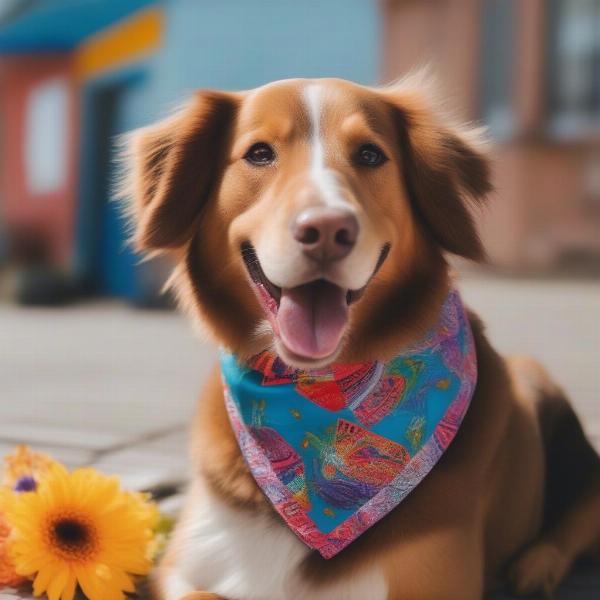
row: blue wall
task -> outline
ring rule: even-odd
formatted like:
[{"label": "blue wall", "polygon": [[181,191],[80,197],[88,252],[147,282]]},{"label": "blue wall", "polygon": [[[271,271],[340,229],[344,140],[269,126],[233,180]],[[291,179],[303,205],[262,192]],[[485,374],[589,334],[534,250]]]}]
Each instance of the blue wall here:
[{"label": "blue wall", "polygon": [[163,111],[196,88],[204,87],[237,90],[255,87],[276,79],[299,77],[341,77],[364,83],[376,83],[379,61],[378,0],[165,0],[166,33],[163,51],[156,58],[152,80],[152,101],[155,108]]}]

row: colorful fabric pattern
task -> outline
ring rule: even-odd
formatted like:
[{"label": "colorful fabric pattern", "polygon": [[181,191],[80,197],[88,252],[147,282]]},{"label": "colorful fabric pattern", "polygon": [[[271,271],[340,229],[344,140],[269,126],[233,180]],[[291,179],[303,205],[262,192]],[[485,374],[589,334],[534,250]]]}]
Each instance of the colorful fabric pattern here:
[{"label": "colorful fabric pattern", "polygon": [[292,530],[309,546],[328,559],[335,555],[399,504],[433,468],[455,436],[470,403],[477,379],[476,357],[471,330],[458,292],[452,289],[445,301],[437,324],[424,338],[386,363],[335,364],[323,369],[307,371],[289,368],[274,354],[265,351],[246,364],[240,364],[233,355],[222,353],[221,364],[227,410],[241,450],[257,483]]}]

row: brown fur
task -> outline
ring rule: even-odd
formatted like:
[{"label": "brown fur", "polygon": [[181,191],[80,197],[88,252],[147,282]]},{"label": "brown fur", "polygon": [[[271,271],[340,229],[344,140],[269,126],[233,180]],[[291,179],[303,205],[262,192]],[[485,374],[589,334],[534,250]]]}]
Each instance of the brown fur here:
[{"label": "brown fur", "polygon": [[[391,600],[475,600],[498,582],[512,558],[516,558],[508,574],[519,592],[554,590],[576,558],[600,543],[600,461],[587,442],[565,397],[538,365],[529,359],[504,359],[492,349],[476,316],[469,315],[476,343],[479,375],[476,392],[460,433],[434,470],[404,502],[341,553],[327,562],[313,553],[303,563],[303,576],[318,587],[370,562],[384,569]],[[272,227],[276,228],[313,193],[301,175],[308,159],[302,142],[307,121],[297,95],[303,81],[281,83],[252,93],[224,94],[202,92],[182,114],[134,136],[132,193],[135,203],[138,247],[147,250],[170,250],[179,264],[173,282],[187,311],[207,325],[217,342],[246,357],[272,343],[268,332],[256,333],[263,314],[252,292],[239,253],[240,242]],[[466,202],[481,203],[490,189],[488,164],[474,133],[452,126],[437,116],[419,90],[406,83],[392,89],[374,90],[335,80],[324,80],[329,99],[338,109],[327,114],[322,128],[337,150],[331,156],[357,206],[391,246],[390,255],[352,311],[349,328],[338,361],[387,358],[430,326],[450,285],[444,251],[475,259],[483,252]],[[215,370],[204,392],[192,433],[196,480],[210,487],[222,501],[240,510],[276,516],[250,474],[239,451],[224,408],[219,373]],[[353,140],[375,137],[390,157],[390,164],[374,172],[360,172],[340,159]],[[276,169],[249,171],[241,158],[257,127],[262,139],[276,140],[282,157]],[[188,517],[184,514],[158,576],[159,597],[169,566],[178,563],[178,537],[184,535]],[[216,598],[213,593],[199,592],[191,598]],[[193,491],[189,502],[201,501]]]},{"label": "brown fur", "polygon": [[416,214],[444,250],[474,260],[483,259],[484,252],[467,205],[468,200],[478,205],[491,190],[489,165],[485,157],[479,150],[481,143],[474,131],[454,130],[436,121],[435,115],[428,106],[423,106],[422,97],[411,98],[403,88],[390,94],[393,107],[393,117],[397,124],[398,140],[403,160],[403,175]]},{"label": "brown fur", "polygon": [[[159,126],[138,134],[133,140],[131,151],[142,159],[135,164],[131,176],[135,212],[138,224],[135,239],[136,248],[141,251],[152,249],[177,248],[188,238],[203,204],[209,198],[219,172],[235,107],[234,98],[218,93],[203,93],[196,96],[183,111]],[[199,173],[197,169],[198,162],[206,167]]]}]

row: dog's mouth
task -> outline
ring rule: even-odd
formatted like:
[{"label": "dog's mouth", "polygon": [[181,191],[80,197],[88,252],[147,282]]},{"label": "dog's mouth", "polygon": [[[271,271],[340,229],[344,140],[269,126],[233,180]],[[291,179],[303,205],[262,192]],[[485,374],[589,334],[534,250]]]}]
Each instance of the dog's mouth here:
[{"label": "dog's mouth", "polygon": [[[354,290],[345,289],[323,278],[316,279],[310,282],[291,288],[282,288],[275,285],[266,277],[254,248],[249,242],[244,242],[241,248],[242,257],[254,286],[259,299],[275,333],[290,356],[301,361],[322,361],[332,356],[337,352],[345,331],[349,316],[349,306],[361,298],[369,282],[360,289]],[[390,247],[388,243],[382,248],[378,261],[369,281],[379,269],[388,255]]]}]

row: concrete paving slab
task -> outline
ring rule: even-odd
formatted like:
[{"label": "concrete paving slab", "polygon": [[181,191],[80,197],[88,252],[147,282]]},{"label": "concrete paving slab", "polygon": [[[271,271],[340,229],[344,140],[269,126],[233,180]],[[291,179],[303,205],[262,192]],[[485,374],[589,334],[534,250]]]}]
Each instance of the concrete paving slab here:
[{"label": "concrete paving slab", "polygon": [[529,280],[462,277],[459,285],[466,303],[482,317],[492,344],[503,353],[526,353],[538,358],[567,392],[583,420],[584,426],[595,436],[600,435],[600,380],[598,373],[600,350],[600,281]]},{"label": "concrete paving slab", "polygon": [[54,445],[54,446],[92,451],[113,446],[121,441],[122,437],[109,431],[86,431],[62,426],[57,424],[31,423],[21,419],[17,419],[0,423],[0,439],[6,442],[11,441],[17,443],[25,438],[31,445]]},{"label": "concrete paving slab", "polygon": [[118,303],[85,303],[62,309],[21,308],[0,303],[0,422],[10,426],[25,422],[35,427],[48,427],[49,442],[53,441],[56,430],[71,430],[87,438],[83,445],[101,449],[116,443],[124,443],[130,438],[186,422],[193,409],[202,382],[215,357],[215,350],[197,339],[182,316],[168,311],[137,311]]},{"label": "concrete paving slab", "polygon": [[174,484],[179,485],[188,479],[188,464],[185,453],[180,455],[165,453],[158,450],[149,445],[144,444],[109,454],[92,463],[93,467],[106,474],[118,476],[126,489],[146,490],[162,484]]}]

